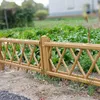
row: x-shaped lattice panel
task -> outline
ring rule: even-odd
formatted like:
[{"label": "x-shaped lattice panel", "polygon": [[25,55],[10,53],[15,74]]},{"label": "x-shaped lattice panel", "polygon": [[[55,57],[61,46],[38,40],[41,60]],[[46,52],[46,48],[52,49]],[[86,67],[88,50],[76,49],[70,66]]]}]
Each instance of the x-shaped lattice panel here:
[{"label": "x-shaped lattice panel", "polygon": [[21,64],[29,66],[34,66],[40,68],[40,53],[39,46],[35,45],[31,44],[33,45],[29,44],[21,44],[15,43],[3,42],[2,45],[2,49],[1,53],[3,57],[3,60],[6,61],[13,62],[19,64]]},{"label": "x-shaped lattice panel", "polygon": [[[94,51],[86,49],[82,50],[84,49],[79,49],[65,48],[51,47],[49,51],[49,61],[52,67],[52,71],[54,71],[58,73],[58,72],[62,72],[67,74],[70,75],[74,75],[86,78],[95,77],[90,75],[94,74],[94,69],[98,77],[100,78],[100,64],[99,66],[100,62],[100,51],[98,51],[94,50]],[[82,61],[84,61],[84,66],[85,64],[86,63],[90,63],[89,68],[87,68],[87,72],[84,67],[83,65],[82,67],[83,63]],[[71,59],[67,59],[69,58],[64,56],[68,56],[66,55],[70,55],[73,60],[72,61],[71,63]],[[84,55],[84,53],[86,57],[87,55],[87,58],[83,57]],[[94,53],[95,52],[97,53]],[[89,59],[89,62],[88,61]]]}]

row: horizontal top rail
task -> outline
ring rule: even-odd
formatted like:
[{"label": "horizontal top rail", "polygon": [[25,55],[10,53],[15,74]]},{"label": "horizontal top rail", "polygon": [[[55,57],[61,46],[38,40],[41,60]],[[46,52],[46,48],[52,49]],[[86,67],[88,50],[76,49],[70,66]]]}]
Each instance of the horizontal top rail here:
[{"label": "horizontal top rail", "polygon": [[100,50],[100,44],[96,44],[84,43],[72,43],[68,42],[70,43],[62,42],[64,43],[60,42],[46,42],[45,41],[44,46],[53,47],[61,47],[70,48],[74,48],[87,49],[96,50]]},{"label": "horizontal top rail", "polygon": [[1,37],[0,42],[7,42],[14,43],[27,44],[39,45],[39,41],[37,40],[28,40],[18,39],[6,38],[2,38]]}]

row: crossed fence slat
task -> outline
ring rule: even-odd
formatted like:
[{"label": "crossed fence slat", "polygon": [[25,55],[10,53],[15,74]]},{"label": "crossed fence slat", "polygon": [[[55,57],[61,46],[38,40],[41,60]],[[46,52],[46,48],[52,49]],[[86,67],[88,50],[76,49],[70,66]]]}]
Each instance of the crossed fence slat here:
[{"label": "crossed fence slat", "polygon": [[28,64],[29,67],[32,60],[32,58],[34,55],[35,46],[34,45],[34,49],[31,50],[31,54]]},{"label": "crossed fence slat", "polygon": [[25,43],[23,49],[20,44],[20,46],[22,50],[20,51],[22,52],[19,60],[18,63],[21,64],[23,55],[24,55],[24,52],[26,44]]},{"label": "crossed fence slat", "polygon": [[[3,59],[0,60],[0,63],[2,63],[2,62],[6,64],[9,64],[14,66],[16,65],[19,71],[20,65],[22,68],[26,68],[28,72],[29,69],[33,69],[34,71],[34,69],[40,72],[40,64],[36,57],[35,58],[35,45],[39,46],[39,41],[30,41],[20,40],[16,39],[18,40],[10,39],[2,39],[2,49],[1,54],[3,58]],[[28,46],[29,47],[28,49],[30,50],[29,55],[30,53],[29,58],[29,60],[25,52],[25,50],[27,50],[26,46],[27,47]],[[31,64],[32,58],[36,63],[37,64]],[[19,48],[19,50],[16,49],[17,45]],[[31,44],[32,45],[34,48],[31,48]],[[26,64],[25,62],[26,60]]]},{"label": "crossed fence slat", "polygon": [[97,54],[96,58],[92,63],[92,65],[91,65],[89,70],[86,75],[86,78],[88,78],[88,77],[91,73],[94,68],[97,61],[100,56],[100,50],[98,54]]},{"label": "crossed fence slat", "polygon": [[[77,61],[77,63],[81,72],[85,78],[85,76],[86,76],[84,71],[82,67],[83,66],[81,66],[79,61]],[[70,47],[70,52],[71,52],[75,60],[76,56],[71,48]]]},{"label": "crossed fence slat", "polygon": [[[1,57],[0,58],[0,65],[4,64],[8,64],[13,66],[17,66],[19,68],[17,69],[22,68],[26,69],[26,71],[30,70],[34,70],[43,74],[45,74],[58,77],[67,79],[75,81],[83,82],[84,83],[91,84],[95,85],[100,86],[100,68],[97,62],[99,60],[100,56],[100,45],[98,44],[91,44],[73,43],[67,43],[51,42],[47,37],[43,37],[40,41],[28,40],[4,39],[0,39],[0,43],[2,44],[0,48],[2,48],[2,50],[0,52],[0,56],[3,56]],[[83,54],[83,52],[86,52],[88,56],[88,60],[89,58],[91,61],[91,65],[87,72],[86,73],[82,66],[80,60],[83,60],[81,59],[80,59]],[[64,58],[65,53],[67,56],[67,52],[69,52],[70,53],[73,60],[70,64],[68,64],[67,59]],[[55,54],[59,56],[57,56],[58,61],[55,64],[52,58],[53,57],[52,52],[56,52]],[[98,51],[95,58],[94,58],[92,54],[91,55],[92,50]],[[37,57],[36,50],[37,50],[37,46],[38,46],[40,54],[38,54],[40,57],[40,61]],[[95,68],[97,72],[95,72],[96,76],[99,76],[97,77],[91,75],[94,74],[93,69]],[[75,50],[75,49],[79,49],[76,55]],[[26,53],[27,49],[29,53],[28,54]],[[18,49],[17,47],[18,45]],[[61,49],[62,47],[62,51]]]},{"label": "crossed fence slat", "polygon": [[57,72],[59,68],[63,57],[66,51],[66,49],[65,47],[62,53],[60,59],[59,57],[59,61],[56,67],[56,72]]},{"label": "crossed fence slat", "polygon": [[[67,72],[69,73],[69,71],[68,67],[65,62],[63,58],[62,57],[62,62],[64,66],[65,67]],[[58,48],[56,46],[56,50],[57,50],[59,56],[61,57],[61,54]]]},{"label": "crossed fence slat", "polygon": [[[87,54],[88,54],[92,62],[94,62],[94,60],[89,50],[87,50]],[[100,72],[99,68],[97,64],[95,64],[96,69],[98,73],[99,75],[100,73]]]},{"label": "crossed fence slat", "polygon": [[31,61],[33,56],[34,58],[34,59],[37,65],[39,65],[38,60],[36,59],[34,51],[36,46],[34,44],[34,49],[32,49],[30,45],[28,45],[30,49],[31,53],[29,64]]},{"label": "crossed fence slat", "polygon": [[82,52],[82,50],[81,48],[78,54],[75,59],[75,62],[73,64],[69,73],[70,76],[74,70],[78,60]]},{"label": "crossed fence slat", "polygon": [[5,50],[6,48],[4,55],[4,61],[6,59],[6,55],[8,47],[8,43],[5,44]]},{"label": "crossed fence slat", "polygon": [[16,52],[16,45],[15,44],[13,45],[12,43],[13,52],[11,60],[11,63],[13,61],[15,52]]}]

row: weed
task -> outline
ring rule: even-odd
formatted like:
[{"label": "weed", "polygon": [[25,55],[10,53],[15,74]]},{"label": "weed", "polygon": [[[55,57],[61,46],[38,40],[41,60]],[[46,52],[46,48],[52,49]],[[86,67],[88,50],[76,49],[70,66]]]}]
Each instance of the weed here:
[{"label": "weed", "polygon": [[88,86],[88,93],[91,97],[95,92],[96,88],[96,86],[90,86],[92,85]]},{"label": "weed", "polygon": [[60,78],[52,77],[47,75],[43,75],[39,73],[37,73],[33,76],[36,78],[40,80],[42,80],[46,81],[51,84],[55,84],[53,85],[58,86],[60,81],[62,81],[62,79]]}]

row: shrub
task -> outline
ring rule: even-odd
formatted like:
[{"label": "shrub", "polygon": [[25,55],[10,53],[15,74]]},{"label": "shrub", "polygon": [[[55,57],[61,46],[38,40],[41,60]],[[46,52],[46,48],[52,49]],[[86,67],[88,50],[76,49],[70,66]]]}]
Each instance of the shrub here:
[{"label": "shrub", "polygon": [[[33,19],[34,15],[33,17],[34,10],[31,8],[26,8],[22,9],[17,9],[15,15],[14,13],[15,23],[15,27],[22,27],[29,26],[27,27],[32,26],[33,26]],[[12,23],[12,25],[13,25],[13,24]]]},{"label": "shrub", "polygon": [[48,14],[49,13],[45,10],[38,10],[35,15],[39,20],[42,20],[46,18]]}]

